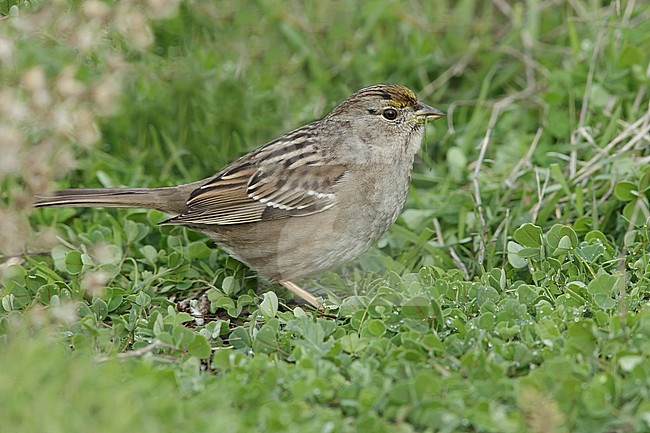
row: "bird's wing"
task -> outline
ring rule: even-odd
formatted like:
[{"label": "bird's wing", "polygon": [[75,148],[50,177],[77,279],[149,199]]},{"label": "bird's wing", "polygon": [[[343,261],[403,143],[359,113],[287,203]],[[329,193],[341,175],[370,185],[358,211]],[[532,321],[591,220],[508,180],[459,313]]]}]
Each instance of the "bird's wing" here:
[{"label": "bird's wing", "polygon": [[[305,216],[323,211],[335,206],[337,186],[347,173],[346,167],[336,164],[322,164],[322,159],[314,157],[313,151],[305,152],[302,146],[295,146],[287,152],[286,141],[284,151],[279,153],[272,145],[235,162],[192,193],[187,203],[189,209],[182,214],[164,222],[164,224],[209,225],[232,225],[292,217]],[[277,158],[273,155],[284,155]]]}]

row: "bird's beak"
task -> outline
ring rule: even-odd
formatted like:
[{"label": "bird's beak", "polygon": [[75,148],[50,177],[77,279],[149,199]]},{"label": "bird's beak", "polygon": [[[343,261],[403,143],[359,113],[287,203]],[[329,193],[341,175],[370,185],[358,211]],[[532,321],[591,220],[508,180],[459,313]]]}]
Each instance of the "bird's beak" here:
[{"label": "bird's beak", "polygon": [[434,120],[446,115],[441,111],[422,102],[418,102],[417,110],[414,113],[417,123],[423,124],[430,120]]}]

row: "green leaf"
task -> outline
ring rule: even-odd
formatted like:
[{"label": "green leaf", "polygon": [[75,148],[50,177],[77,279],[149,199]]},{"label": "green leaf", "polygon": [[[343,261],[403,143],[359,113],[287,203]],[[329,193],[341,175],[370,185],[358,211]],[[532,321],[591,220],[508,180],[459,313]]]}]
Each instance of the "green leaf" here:
[{"label": "green leaf", "polygon": [[260,305],[260,311],[267,320],[276,316],[278,308],[278,300],[277,296],[274,292],[270,291],[263,294],[263,299]]},{"label": "green leaf", "polygon": [[574,351],[588,356],[592,356],[597,346],[595,336],[592,329],[593,323],[591,320],[584,320],[575,323],[571,323],[567,324],[567,337],[566,337],[568,346]]},{"label": "green leaf", "polygon": [[156,263],[157,259],[158,252],[153,246],[149,245],[143,245],[140,250],[142,254],[149,263],[153,265]]},{"label": "green leaf", "polygon": [[[578,242],[578,238],[576,233],[571,227],[564,225],[558,224],[554,224],[551,228],[547,233],[545,237],[546,244],[548,248],[547,252],[548,251],[553,252],[560,248],[560,242],[563,242],[564,247],[573,247],[577,246]],[[568,237],[569,244],[566,240],[562,241],[563,237]]]},{"label": "green leaf", "polygon": [[638,227],[644,225],[646,221],[647,215],[649,212],[646,204],[639,200],[635,200],[628,203],[624,208],[622,213],[625,218],[633,224]]},{"label": "green leaf", "polygon": [[69,251],[69,249],[62,245],[58,245],[52,248],[51,255],[57,270],[66,271],[66,267],[65,263],[66,255]]},{"label": "green leaf", "polygon": [[625,181],[620,181],[615,185],[614,190],[614,194],[619,200],[624,201],[630,201],[635,200],[638,195],[637,185],[631,182]]},{"label": "green leaf", "polygon": [[371,336],[375,337],[379,337],[383,336],[386,331],[386,326],[382,320],[376,319],[371,319],[364,327]]},{"label": "green leaf", "polygon": [[484,303],[489,302],[495,303],[499,301],[500,297],[499,291],[494,288],[489,286],[484,286],[482,285],[477,288],[476,299],[477,305],[482,306]]},{"label": "green leaf", "polygon": [[46,284],[40,287],[39,288],[35,296],[36,300],[45,305],[49,304],[51,298],[55,295],[59,295],[60,291],[59,287],[55,284],[51,283],[50,284]]},{"label": "green leaf", "polygon": [[181,327],[184,323],[192,321],[193,319],[191,315],[185,312],[181,312],[177,313],[173,313],[168,315],[164,317],[163,322],[167,324],[171,325],[175,327]]},{"label": "green leaf", "polygon": [[65,264],[66,270],[69,274],[73,275],[77,275],[81,273],[83,267],[82,256],[80,252],[72,250],[67,253],[65,257]]},{"label": "green leaf", "polygon": [[145,237],[149,230],[149,228],[143,224],[132,221],[127,219],[124,223],[123,227],[126,235],[126,239],[128,244],[132,244],[139,241]]},{"label": "green leaf", "polygon": [[611,102],[612,98],[612,94],[607,91],[604,87],[597,83],[594,83],[591,87],[590,103],[592,103],[598,107],[605,107]]},{"label": "green leaf", "polygon": [[99,298],[94,298],[92,304],[92,309],[96,316],[98,320],[103,321],[107,317],[108,313],[108,308],[107,304],[103,299]]},{"label": "green leaf", "polygon": [[605,273],[601,273],[588,283],[587,288],[588,292],[593,295],[597,294],[601,294],[605,295],[610,296],[617,290],[618,284],[618,276],[614,275],[610,275]]},{"label": "green leaf", "polygon": [[191,330],[182,325],[174,325],[172,329],[172,333],[174,344],[174,346],[180,349],[184,349],[188,348],[190,344],[194,341],[194,337],[197,335]]},{"label": "green leaf", "polygon": [[576,250],[576,253],[586,261],[589,263],[593,264],[597,263],[595,262],[602,257],[605,249],[602,245],[591,245],[582,243]]},{"label": "green leaf", "polygon": [[553,176],[557,182],[561,185],[563,190],[566,195],[570,197],[572,193],[570,186],[565,177],[561,168],[558,163],[554,163],[550,165],[550,171]]},{"label": "green leaf", "polygon": [[194,338],[189,345],[187,349],[190,355],[194,356],[200,359],[206,359],[210,357],[211,352],[211,348],[206,338],[202,335],[198,334],[194,334]]},{"label": "green leaf", "polygon": [[124,299],[123,292],[121,289],[109,288],[107,291],[107,296],[109,296],[108,304],[108,308],[111,312],[117,309],[122,303]]},{"label": "green leaf", "polygon": [[507,246],[508,250],[508,260],[511,265],[516,268],[525,268],[528,264],[528,260],[520,256],[519,252],[524,249],[524,247],[512,241],[509,241]]},{"label": "green leaf", "polygon": [[491,331],[493,330],[496,322],[496,317],[492,312],[487,312],[480,315],[477,321],[477,324],[479,328],[484,330]]},{"label": "green leaf", "polygon": [[650,167],[647,167],[640,179],[639,182],[639,191],[643,192],[647,192],[650,191]]},{"label": "green leaf", "polygon": [[613,402],[615,385],[612,376],[607,373],[597,373],[587,385],[582,396],[582,402],[587,411],[591,416],[598,417],[605,413],[612,404]]},{"label": "green leaf", "polygon": [[174,269],[180,266],[183,262],[183,258],[182,254],[176,251],[173,251],[168,255],[167,260],[167,265],[170,269]]},{"label": "green leaf", "polygon": [[554,137],[558,138],[563,139],[569,135],[571,130],[571,124],[569,119],[565,111],[561,110],[551,110],[548,114],[548,130]]},{"label": "green leaf", "polygon": [[1,281],[3,286],[10,286],[14,284],[25,285],[27,273],[25,269],[20,265],[10,265],[0,274],[2,278]]},{"label": "green leaf", "polygon": [[434,322],[437,328],[440,329],[444,322],[444,314],[440,305],[440,304],[437,299],[432,299],[431,301],[432,313],[434,320]]},{"label": "green leaf", "polygon": [[638,365],[644,362],[644,356],[636,355],[625,355],[618,358],[618,363],[622,370],[629,373]]},{"label": "green leaf", "polygon": [[621,51],[618,60],[618,66],[623,69],[628,68],[634,65],[641,64],[647,58],[639,48],[633,45],[625,45]]},{"label": "green leaf", "polygon": [[519,304],[531,305],[533,304],[538,295],[538,289],[534,286],[526,284],[520,284],[516,289],[517,297],[521,303]]},{"label": "green leaf", "polygon": [[345,335],[338,340],[341,347],[345,352],[350,353],[356,353],[368,346],[368,341],[365,339],[361,339],[356,332],[352,332]]},{"label": "green leaf", "polygon": [[539,248],[528,248],[524,247],[517,252],[518,256],[525,259],[539,259],[541,255],[540,250]]},{"label": "green leaf", "polygon": [[159,340],[163,343],[170,346],[174,346],[174,340],[172,336],[169,332],[164,331],[157,334],[156,337]]},{"label": "green leaf", "polygon": [[144,292],[138,292],[134,299],[134,303],[140,307],[145,307],[151,304],[151,296]]},{"label": "green leaf", "polygon": [[426,319],[430,318],[432,313],[431,302],[424,296],[419,295],[411,298],[404,302],[402,306],[402,312],[405,317],[417,319]]},{"label": "green leaf", "polygon": [[527,247],[540,247],[542,244],[542,230],[540,227],[530,223],[527,223],[522,225],[522,226],[515,230],[513,237],[515,241],[521,245]]},{"label": "green leaf", "polygon": [[558,244],[557,248],[553,251],[551,255],[554,257],[557,257],[563,254],[564,254],[572,249],[572,244],[571,240],[569,236],[562,236],[559,241]]},{"label": "green leaf", "polygon": [[219,308],[227,310],[236,308],[235,307],[235,301],[229,297],[221,296],[213,303],[215,309],[219,309]]},{"label": "green leaf", "polygon": [[604,310],[610,310],[616,307],[616,301],[611,297],[607,295],[601,293],[597,293],[593,295],[594,303],[599,307]]},{"label": "green leaf", "polygon": [[238,292],[239,292],[240,288],[239,281],[232,276],[229,276],[225,277],[222,283],[222,289],[226,295],[231,296],[232,296]]},{"label": "green leaf", "polygon": [[272,353],[278,350],[279,347],[277,339],[277,319],[274,319],[276,323],[270,322],[265,324],[259,329],[255,335],[255,338],[253,342],[253,350],[257,353]]},{"label": "green leaf", "polygon": [[187,253],[190,258],[194,259],[201,258],[205,258],[209,257],[211,253],[211,249],[203,242],[193,242],[188,245],[187,249]]},{"label": "green leaf", "polygon": [[601,231],[597,230],[592,230],[585,235],[585,241],[589,242],[593,242],[595,241],[599,243],[604,245],[608,245],[609,244],[609,240],[607,238]]},{"label": "green leaf", "polygon": [[592,224],[593,222],[591,217],[587,216],[583,216],[578,218],[577,218],[573,225],[576,232],[583,233],[587,232],[592,229]]}]

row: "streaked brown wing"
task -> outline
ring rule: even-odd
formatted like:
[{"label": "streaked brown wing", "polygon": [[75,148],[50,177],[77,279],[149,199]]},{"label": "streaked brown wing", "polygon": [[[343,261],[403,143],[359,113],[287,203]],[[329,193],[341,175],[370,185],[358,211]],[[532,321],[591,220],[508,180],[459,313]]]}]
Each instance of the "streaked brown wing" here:
[{"label": "streaked brown wing", "polygon": [[284,168],[280,165],[273,165],[262,168],[257,168],[242,161],[240,165],[233,167],[217,176],[207,183],[193,192],[188,202],[188,211],[164,223],[168,224],[229,225],[249,223],[265,220],[304,216],[323,211],[330,208],[336,204],[336,187],[346,173],[345,167],[338,165],[303,165],[293,168]]}]

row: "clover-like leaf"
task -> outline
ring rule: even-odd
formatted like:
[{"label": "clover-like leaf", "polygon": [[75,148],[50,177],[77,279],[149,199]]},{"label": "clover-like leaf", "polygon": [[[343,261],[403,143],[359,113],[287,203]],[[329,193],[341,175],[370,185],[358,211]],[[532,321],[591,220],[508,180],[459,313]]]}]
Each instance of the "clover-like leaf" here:
[{"label": "clover-like leaf", "polygon": [[615,185],[614,190],[614,194],[619,200],[624,201],[631,201],[635,199],[638,194],[637,185],[631,182],[625,181],[620,181]]},{"label": "clover-like leaf", "polygon": [[541,227],[535,225],[530,223],[527,223],[516,229],[513,235],[514,240],[518,242],[520,245],[528,247],[538,247],[542,245],[542,235],[543,233]]},{"label": "clover-like leaf", "polygon": [[278,300],[277,296],[274,292],[270,291],[263,294],[263,299],[260,305],[260,311],[267,320],[271,318],[276,316],[278,309]]},{"label": "clover-like leaf", "polygon": [[211,349],[210,345],[207,340],[203,335],[195,333],[192,342],[188,345],[187,350],[191,355],[201,359],[205,359],[209,358],[211,353]]},{"label": "clover-like leaf", "polygon": [[517,243],[509,240],[507,247],[508,251],[508,260],[511,265],[516,268],[525,268],[528,264],[528,260],[520,256],[519,252],[525,248]]}]

